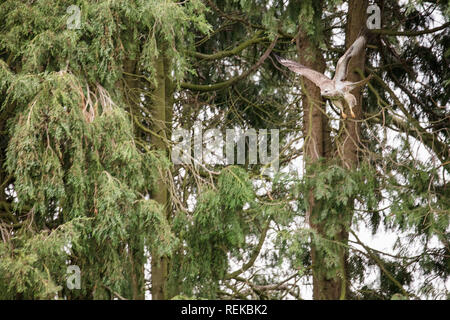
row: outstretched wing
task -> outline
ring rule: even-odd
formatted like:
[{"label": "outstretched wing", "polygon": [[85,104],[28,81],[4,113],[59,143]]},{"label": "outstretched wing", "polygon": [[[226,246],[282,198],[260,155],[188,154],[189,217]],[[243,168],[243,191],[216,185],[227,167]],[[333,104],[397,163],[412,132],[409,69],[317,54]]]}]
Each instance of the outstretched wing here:
[{"label": "outstretched wing", "polygon": [[332,81],[328,77],[321,73],[316,71],[296,62],[286,59],[280,57],[274,54],[275,58],[277,59],[279,63],[285,66],[291,70],[292,71],[305,77],[309,80],[313,82],[319,87],[325,83]]},{"label": "outstretched wing", "polygon": [[348,66],[351,58],[359,54],[363,50],[365,49],[366,41],[367,41],[365,36],[361,34],[348,49],[345,53],[339,60],[336,67],[336,72],[333,79],[335,81],[343,81],[347,76],[348,70]]}]

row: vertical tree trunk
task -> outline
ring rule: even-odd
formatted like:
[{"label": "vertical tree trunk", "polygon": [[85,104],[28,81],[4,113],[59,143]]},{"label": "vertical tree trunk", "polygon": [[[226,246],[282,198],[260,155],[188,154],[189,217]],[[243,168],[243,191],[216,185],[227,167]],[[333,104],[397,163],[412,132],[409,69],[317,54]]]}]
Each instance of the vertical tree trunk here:
[{"label": "vertical tree trunk", "polygon": [[[357,105],[353,108],[357,119],[350,119],[344,120],[341,124],[344,128],[341,141],[338,141],[338,148],[341,148],[342,162],[343,167],[350,170],[356,170],[359,165],[358,145],[360,140],[360,134],[361,128],[360,123],[353,120],[360,120],[362,117],[362,101],[361,88],[357,88],[351,92],[356,97]],[[365,27],[367,19],[367,14],[368,0],[349,0],[346,30],[346,48],[349,48],[359,35],[360,31]],[[365,49],[359,55],[352,58],[349,64],[347,80],[355,82],[361,80],[359,75],[354,71],[358,69],[364,70],[365,66]],[[351,199],[347,208],[348,213],[344,215],[348,220],[344,222],[340,233],[338,236],[338,241],[344,244],[348,243],[349,232],[354,210],[354,199]],[[348,250],[342,248],[343,273],[348,280],[349,273],[348,270]],[[349,284],[346,280],[343,287],[342,298],[347,298],[349,291]]]},{"label": "vertical tree trunk", "polygon": [[[319,161],[325,161],[329,155],[330,141],[330,137],[328,129],[327,118],[324,114],[325,107],[325,103],[321,97],[320,90],[316,85],[303,77],[305,93],[302,100],[304,118],[303,133],[305,138],[304,153],[306,172],[307,177],[314,174],[312,166]],[[340,295],[340,291],[341,283],[338,277],[330,279],[327,276],[328,271],[325,265],[325,253],[317,248],[313,241],[311,248],[311,253],[313,277],[313,297],[315,300],[324,299],[334,299]],[[323,57],[317,48],[303,33],[299,33],[299,37],[297,40],[297,48],[300,59],[300,63],[320,72],[325,71],[325,62]],[[321,223],[317,223],[317,218],[321,213],[323,205],[322,200],[315,199],[313,195],[314,190],[310,190],[309,193],[307,219],[311,227],[320,235],[325,237],[325,232],[324,227]],[[313,57],[305,55],[305,52],[313,53]]]},{"label": "vertical tree trunk", "polygon": [[[152,145],[158,150],[168,155],[167,138],[168,134],[167,127],[168,116],[169,102],[169,91],[166,85],[168,86],[167,61],[161,52],[155,62],[155,68],[157,84],[153,94],[153,112],[152,116],[153,126],[153,130],[156,134],[151,138]],[[168,298],[167,288],[168,266],[168,257],[159,257],[155,254],[152,254],[152,270],[151,274],[152,280],[152,299],[156,300],[160,300]],[[159,179],[155,190],[152,194],[152,198],[165,207],[167,217],[169,209],[169,196],[167,187],[162,178]]]},{"label": "vertical tree trunk", "polygon": [[131,278],[132,300],[145,300],[145,269],[143,261],[145,256],[144,253],[144,248],[131,248],[129,255],[132,267],[130,271],[131,273]]},{"label": "vertical tree trunk", "polygon": [[[144,247],[133,247],[133,244],[129,244],[129,259],[131,267],[129,271],[130,273],[130,280],[131,298],[134,300],[143,300],[145,297],[145,256]],[[137,76],[140,72],[136,60],[131,60],[129,59],[124,62],[124,70],[126,73],[124,76],[125,86],[122,91],[126,94],[126,99],[133,113],[139,112],[140,106],[139,104],[140,100],[140,89],[141,87],[139,78]]]},{"label": "vertical tree trunk", "polygon": [[[152,113],[148,120],[151,125],[151,131],[156,133],[150,137],[152,147],[161,152],[168,155],[167,137],[170,137],[169,125],[172,115],[173,86],[168,74],[169,70],[168,61],[164,55],[164,50],[163,48],[154,63],[156,83],[151,95],[151,101],[147,104],[151,109]],[[152,252],[151,272],[152,290],[151,288],[152,299],[159,300],[165,299],[171,296],[167,291],[168,267],[169,259],[166,257],[159,257],[156,253]],[[140,78],[136,77],[139,71],[135,61],[128,61],[124,64],[126,85],[125,92],[133,113],[136,115],[141,115],[141,108],[139,104],[142,103],[140,92],[144,88],[140,83]],[[130,270],[131,280],[131,291],[133,299],[144,299],[145,295],[144,279],[144,265],[137,261],[142,261],[143,250],[136,250],[132,249],[130,253],[130,262],[132,266],[132,270]],[[169,192],[164,180],[160,176],[154,189],[151,193],[151,198],[161,204],[166,212],[168,218],[170,209],[169,206]],[[149,133],[145,132],[141,134],[147,135]]]},{"label": "vertical tree trunk", "polygon": [[[331,161],[332,147],[328,119],[324,114],[324,103],[321,97],[319,88],[307,79],[303,79],[305,85],[306,93],[303,98],[304,126],[304,134],[305,138],[304,153],[307,177],[314,174],[310,167],[320,161],[326,162]],[[348,252],[344,246],[338,246],[334,249],[339,257],[339,267],[327,267],[327,252],[317,246],[313,241],[311,249],[313,280],[313,298],[317,300],[344,299],[348,297],[348,266],[347,262]],[[322,238],[343,243],[348,243],[348,230],[350,226],[353,209],[353,201],[349,202],[349,214],[343,214],[340,223],[340,231],[330,237],[326,224],[317,220],[325,204],[322,200],[315,200],[311,189],[309,193],[307,218],[310,225]],[[358,161],[357,149],[360,127],[358,123],[351,119],[344,121],[344,135],[336,147],[342,157],[342,165],[348,169],[356,168]],[[354,42],[366,20],[367,0],[350,0],[347,22],[346,35],[346,44],[347,48]],[[317,46],[311,43],[306,35],[300,33],[296,43],[301,63],[323,73],[325,69],[325,62]],[[349,70],[355,70],[355,68],[364,68],[364,55],[352,59]],[[354,93],[359,104],[354,109],[357,119],[361,118],[362,113],[361,106],[361,96],[358,88]],[[347,80],[354,81],[359,80],[357,75],[351,72]],[[313,53],[313,58],[309,57],[304,53]]]},{"label": "vertical tree trunk", "polygon": [[[352,119],[348,119],[342,122],[345,128],[341,143],[337,146],[342,149],[341,154],[343,155],[342,164],[345,168],[352,169],[356,168],[358,164],[358,143],[360,135],[360,124]],[[347,18],[346,33],[346,48],[350,47],[357,38],[361,30],[366,25],[367,16],[366,12],[368,4],[368,0],[350,0],[348,6],[349,6]],[[346,80],[355,82],[361,80],[359,75],[354,70],[359,69],[364,70],[365,64],[365,54],[363,51],[359,56],[355,56],[351,60],[348,68],[349,72]],[[362,118],[362,101],[361,88],[357,88],[351,92],[356,98],[358,103],[354,109],[357,120]]]}]

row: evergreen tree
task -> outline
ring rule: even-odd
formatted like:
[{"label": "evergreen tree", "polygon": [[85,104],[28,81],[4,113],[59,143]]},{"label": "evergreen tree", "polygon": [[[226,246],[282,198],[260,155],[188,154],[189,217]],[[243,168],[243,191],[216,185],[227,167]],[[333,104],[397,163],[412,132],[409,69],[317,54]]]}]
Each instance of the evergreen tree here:
[{"label": "evergreen tree", "polygon": [[[155,195],[160,177],[168,168],[167,155],[155,148],[134,128],[132,103],[133,91],[129,78],[130,64],[139,65],[139,74],[145,78],[148,87],[158,88],[158,61],[164,56],[178,67],[173,75],[164,74],[176,81],[189,69],[188,62],[177,49],[191,42],[187,29],[192,28],[205,32],[209,28],[202,17],[204,6],[197,0],[183,6],[167,1],[76,1],[37,1],[31,4],[27,1],[4,1],[0,6],[0,15],[4,22],[1,28],[1,57],[2,189],[2,231],[0,285],[2,298],[113,298],[117,296],[137,299],[144,297],[145,287],[144,268],[150,251],[154,260],[172,253],[178,242],[168,223],[164,204]],[[83,274],[81,290],[67,290],[65,284],[67,265],[77,265]],[[81,9],[79,29],[68,29],[71,4]]]},{"label": "evergreen tree", "polygon": [[[280,1],[224,0],[49,1],[7,0],[0,3],[0,103],[0,299],[58,298],[77,299],[143,299],[148,292],[153,299],[185,298],[258,299],[304,298],[309,287],[314,299],[367,299],[446,298],[448,291],[444,285],[449,275],[449,192],[447,186],[449,170],[449,5],[443,1],[375,1],[381,12],[382,29],[371,30],[365,55],[352,58],[348,80],[356,81],[369,74],[374,74],[367,88],[353,91],[357,98],[356,119],[342,119],[311,82],[287,72],[271,58],[272,51],[332,76],[338,58],[353,42],[367,22],[369,0]],[[252,162],[247,153],[244,164],[172,163],[173,131],[186,128],[195,137],[201,121],[202,130],[217,129],[225,137],[227,129],[280,129],[280,172],[266,175],[267,165]],[[394,251],[378,251],[365,242],[364,230],[396,235]],[[68,265],[77,265],[81,271],[81,290],[70,290],[66,285]],[[375,272],[377,280],[371,284],[366,278]],[[191,155],[194,159],[196,144],[193,138]]]}]

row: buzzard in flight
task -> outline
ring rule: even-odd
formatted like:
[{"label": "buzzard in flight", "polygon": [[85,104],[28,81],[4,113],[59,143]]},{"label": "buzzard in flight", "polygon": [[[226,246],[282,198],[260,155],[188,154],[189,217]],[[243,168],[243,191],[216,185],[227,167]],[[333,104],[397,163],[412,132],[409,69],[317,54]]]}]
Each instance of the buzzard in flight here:
[{"label": "buzzard in flight", "polygon": [[354,89],[364,85],[370,80],[371,75],[363,80],[356,82],[345,81],[348,73],[348,66],[351,58],[357,55],[365,49],[366,39],[363,35],[358,37],[339,60],[336,67],[336,72],[332,80],[323,74],[298,63],[275,55],[276,59],[283,65],[287,67],[292,71],[305,77],[311,81],[320,88],[322,96],[331,100],[332,103],[341,110],[343,119],[348,118],[344,112],[343,103],[347,103],[350,109],[351,117],[356,118],[352,108],[358,103],[354,95],[349,92]]}]

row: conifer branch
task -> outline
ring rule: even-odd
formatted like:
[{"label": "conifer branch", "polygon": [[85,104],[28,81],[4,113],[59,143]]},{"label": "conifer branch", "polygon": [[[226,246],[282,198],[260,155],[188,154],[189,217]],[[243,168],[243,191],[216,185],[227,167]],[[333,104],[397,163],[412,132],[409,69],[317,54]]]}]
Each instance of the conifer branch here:
[{"label": "conifer branch", "polygon": [[268,221],[262,231],[259,240],[257,247],[254,250],[249,261],[241,268],[225,276],[226,281],[227,280],[235,278],[252,267],[258,256],[261,250],[263,245],[270,225],[270,221]]},{"label": "conifer branch", "polygon": [[415,31],[409,30],[411,31],[401,31],[386,29],[371,29],[370,32],[374,34],[386,35],[397,36],[419,36],[421,35],[433,33],[444,29],[450,26],[450,22],[449,22],[435,28],[423,30]]},{"label": "conifer branch", "polygon": [[350,232],[355,238],[358,244],[362,246],[366,251],[369,256],[373,261],[377,263],[377,264],[383,272],[401,291],[405,296],[414,296],[414,295],[406,291],[400,283],[395,279],[391,273],[387,270],[382,261],[377,255],[373,253],[371,249],[362,242],[353,230],[350,230]]},{"label": "conifer branch", "polygon": [[252,38],[243,42],[234,48],[230,50],[225,50],[217,52],[213,54],[207,54],[198,52],[194,52],[190,51],[187,53],[197,58],[205,60],[214,60],[221,59],[225,57],[236,55],[248,47],[254,44],[255,44],[268,40],[268,37],[258,37],[262,32],[263,31],[258,31]]},{"label": "conifer branch", "polygon": [[[447,163],[449,158],[449,154],[450,152],[448,146],[440,141],[434,134],[427,132],[413,116],[409,113],[404,105],[393,91],[378,75],[374,74],[374,78],[389,94],[394,101],[395,105],[399,107],[399,108],[407,118],[409,124],[405,122],[397,117],[392,117],[393,122],[396,127],[401,131],[407,134],[424,143],[429,149],[434,151],[436,155],[442,163]],[[372,119],[372,121],[378,121],[373,119]],[[360,70],[357,72],[361,72]]]},{"label": "conifer branch", "polygon": [[245,78],[254,72],[260,67],[270,54],[274,47],[277,42],[278,36],[272,42],[268,48],[255,65],[254,65],[249,69],[240,75],[225,81],[214,84],[204,85],[200,85],[183,82],[181,85],[182,88],[187,89],[198,91],[203,91],[203,92],[219,90],[226,88],[232,85],[238,81]]}]

